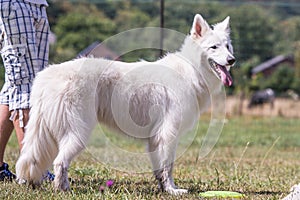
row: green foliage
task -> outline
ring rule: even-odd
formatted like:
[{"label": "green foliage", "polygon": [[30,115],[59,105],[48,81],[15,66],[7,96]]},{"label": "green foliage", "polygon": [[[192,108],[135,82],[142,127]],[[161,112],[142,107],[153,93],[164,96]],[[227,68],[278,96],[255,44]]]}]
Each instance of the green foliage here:
[{"label": "green foliage", "polygon": [[118,5],[122,3],[120,2],[114,1],[110,1],[109,0],[105,1],[102,1],[97,4],[96,5],[99,11],[100,9],[105,15],[106,16],[111,19],[114,19],[117,14],[118,8],[119,6]]},{"label": "green foliage", "polygon": [[286,19],[290,17],[296,16],[298,15],[299,17],[300,13],[299,4],[299,0],[288,0],[284,1],[281,1],[283,2],[277,1],[278,5],[277,3],[278,6],[276,6],[276,1],[273,2],[273,7],[274,11],[272,12],[276,13],[280,13],[279,17],[282,19]]},{"label": "green foliage", "polygon": [[293,55],[297,47],[297,42],[300,42],[300,18],[299,16],[295,16],[284,20],[280,22],[278,27],[276,31],[280,32],[279,42],[276,42],[276,53],[281,54],[291,54]]},{"label": "green foliage", "polygon": [[276,32],[276,26],[273,25],[277,23],[275,16],[270,12],[266,12],[266,10],[259,6],[255,5],[242,5],[238,9],[234,8],[230,13],[231,19],[231,24],[233,40],[233,46],[234,44],[237,59],[240,63],[246,61],[252,57],[256,56],[260,58],[260,62],[270,58],[274,55],[274,49],[278,32]]},{"label": "green foliage", "polygon": [[270,88],[274,89],[277,94],[283,93],[285,92],[292,87],[295,78],[294,73],[295,75],[295,70],[292,68],[288,66],[282,65],[268,78],[261,78],[260,83],[261,81],[261,88]]},{"label": "green foliage", "polygon": [[202,2],[197,4],[192,2],[180,3],[175,4],[173,1],[167,1],[165,7],[165,27],[168,28],[173,29],[186,34],[189,33],[190,29],[191,28],[194,16],[196,13],[200,13],[209,23],[209,24],[213,24],[218,22],[226,17],[228,8],[216,2],[210,3]]},{"label": "green foliage", "polygon": [[251,74],[251,69],[258,64],[259,64],[259,57],[255,56],[250,59],[244,62],[242,66],[232,68],[232,74],[234,81],[234,88],[236,92],[243,92],[247,94],[248,93],[252,90],[258,89],[258,87],[259,87],[257,82],[256,79],[252,79]]},{"label": "green foliage", "polygon": [[48,0],[49,7],[47,9],[47,13],[49,22],[51,27],[54,27],[57,23],[58,18],[64,15],[65,15],[73,9],[73,8],[72,4],[68,1],[62,1]]},{"label": "green foliage", "polygon": [[296,93],[300,94],[300,78],[295,77],[293,81],[293,83],[292,83],[290,88],[296,92]]},{"label": "green foliage", "polygon": [[74,11],[69,12],[65,15],[59,18],[57,24],[54,28],[54,31],[58,39],[57,43],[55,47],[59,54],[59,51],[64,51],[73,52],[74,56],[82,50],[91,44],[96,41],[103,41],[109,36],[114,35],[116,28],[114,22],[106,17],[93,6],[84,6],[82,5],[77,7]]},{"label": "green foliage", "polygon": [[1,61],[0,66],[0,87],[1,89],[4,83],[5,77],[5,71],[2,63],[2,59]]},{"label": "green foliage", "polygon": [[139,2],[135,0],[131,0],[131,3],[134,8],[137,9],[146,14],[153,19],[154,18],[158,16],[159,16],[160,10],[160,5],[159,1],[155,0],[156,1],[143,1],[143,3]]},{"label": "green foliage", "polygon": [[145,13],[135,9],[133,10],[123,10],[119,11],[115,19],[115,22],[119,32],[134,28],[142,28],[150,22],[150,17]]}]

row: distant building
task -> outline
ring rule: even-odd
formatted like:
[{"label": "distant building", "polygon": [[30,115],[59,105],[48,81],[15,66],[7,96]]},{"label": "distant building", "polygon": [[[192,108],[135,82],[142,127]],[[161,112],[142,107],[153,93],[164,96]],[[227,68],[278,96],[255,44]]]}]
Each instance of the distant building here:
[{"label": "distant building", "polygon": [[119,60],[119,57],[121,56],[118,55],[103,44],[102,44],[98,41],[96,41],[90,45],[79,53],[78,52],[77,58],[81,57],[85,57],[90,56],[98,58],[105,58],[111,60]]},{"label": "distant building", "polygon": [[279,65],[283,63],[287,63],[290,64],[291,67],[293,67],[295,62],[293,56],[289,55],[288,56],[280,55],[268,60],[253,68],[251,71],[252,76],[257,74],[260,73],[264,73],[262,74],[266,77],[270,76]]}]

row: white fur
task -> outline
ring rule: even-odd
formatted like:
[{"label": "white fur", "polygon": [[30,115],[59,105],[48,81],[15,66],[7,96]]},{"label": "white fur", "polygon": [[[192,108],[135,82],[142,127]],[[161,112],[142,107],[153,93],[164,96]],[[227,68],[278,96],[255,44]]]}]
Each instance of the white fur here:
[{"label": "white fur", "polygon": [[[208,64],[208,59],[212,59],[220,64],[228,66],[227,57],[233,58],[229,35],[229,18],[218,24],[212,30],[201,16],[197,14],[194,19],[191,35],[187,37],[180,51],[167,55],[163,58],[153,63],[142,62],[128,63],[92,58],[83,58],[51,66],[38,74],[32,87],[30,119],[27,126],[21,154],[16,166],[17,177],[21,180],[26,180],[30,183],[36,185],[41,183],[41,178],[48,168],[54,165],[55,178],[54,183],[56,188],[64,191],[69,189],[67,170],[71,161],[85,146],[89,136],[95,125],[99,122],[123,132],[131,132],[132,136],[146,138],[155,176],[161,189],[175,195],[187,192],[187,190],[177,189],[172,179],[172,171],[178,136],[193,127],[197,121],[200,113],[205,111],[209,104],[210,92],[220,91],[222,84]],[[142,74],[137,73],[124,79],[128,73],[145,65],[152,65],[165,66],[174,71],[175,75],[169,74],[168,80],[183,81],[185,83],[179,86],[176,95],[168,91],[164,85],[160,86],[147,84],[139,88],[133,84],[125,82],[137,80]],[[129,91],[133,88],[135,92],[129,110],[133,121],[142,126],[151,124],[142,134],[139,129],[129,127],[128,115],[122,109],[129,97]],[[161,80],[166,79],[160,74],[154,72],[148,76]],[[159,105],[161,109],[159,114],[150,111],[153,105]],[[210,49],[214,45],[218,45],[218,49]],[[119,123],[117,117],[125,119]],[[175,76],[180,73],[180,77]]]}]

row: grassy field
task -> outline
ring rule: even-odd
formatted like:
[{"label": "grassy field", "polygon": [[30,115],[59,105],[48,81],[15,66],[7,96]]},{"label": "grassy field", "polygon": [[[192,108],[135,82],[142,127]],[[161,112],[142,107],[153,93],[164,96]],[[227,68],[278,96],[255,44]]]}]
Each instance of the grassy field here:
[{"label": "grassy field", "polygon": [[[44,183],[40,189],[33,190],[29,187],[12,182],[4,182],[0,184],[0,199],[118,199],[200,199],[199,193],[208,190],[226,190],[237,191],[245,194],[245,199],[279,199],[287,195],[290,187],[295,184],[300,182],[300,160],[299,156],[300,148],[300,119],[245,117],[229,117],[217,144],[206,158],[197,160],[202,137],[206,130],[209,120],[209,116],[204,116],[199,123],[199,133],[190,147],[175,163],[174,177],[176,183],[179,187],[188,189],[189,193],[179,197],[174,197],[158,191],[155,180],[151,173],[129,173],[115,170],[95,160],[89,151],[85,151],[72,162],[69,172],[71,180],[71,191],[64,193],[54,191],[50,183]],[[13,171],[18,155],[16,137],[11,137],[6,153],[6,161],[10,164]],[[105,186],[106,180],[113,180],[114,184],[110,188],[106,187],[104,191],[100,191],[100,186]],[[130,141],[127,145],[124,141],[122,145],[128,149],[141,147],[133,147]]]}]

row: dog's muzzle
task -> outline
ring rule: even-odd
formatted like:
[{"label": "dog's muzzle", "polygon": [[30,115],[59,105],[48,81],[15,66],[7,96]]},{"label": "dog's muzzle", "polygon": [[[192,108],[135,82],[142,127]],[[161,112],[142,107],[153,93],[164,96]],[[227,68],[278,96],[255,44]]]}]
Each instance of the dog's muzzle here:
[{"label": "dog's muzzle", "polygon": [[231,66],[235,63],[235,59],[234,58],[230,58],[228,61],[229,66],[227,70],[227,67],[219,64],[213,60],[211,59],[208,60],[214,74],[222,81],[225,86],[231,86],[233,82],[232,78],[228,70],[229,70]]}]

